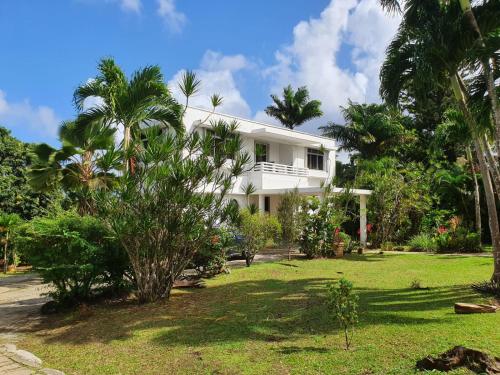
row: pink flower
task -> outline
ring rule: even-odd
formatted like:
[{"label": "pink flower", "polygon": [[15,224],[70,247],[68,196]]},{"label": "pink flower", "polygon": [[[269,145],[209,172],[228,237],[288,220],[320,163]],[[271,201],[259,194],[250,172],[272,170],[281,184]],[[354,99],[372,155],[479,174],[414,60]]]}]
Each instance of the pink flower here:
[{"label": "pink flower", "polygon": [[439,234],[442,234],[447,232],[447,228],[445,226],[441,225],[442,226],[439,226],[437,231],[438,231]]}]

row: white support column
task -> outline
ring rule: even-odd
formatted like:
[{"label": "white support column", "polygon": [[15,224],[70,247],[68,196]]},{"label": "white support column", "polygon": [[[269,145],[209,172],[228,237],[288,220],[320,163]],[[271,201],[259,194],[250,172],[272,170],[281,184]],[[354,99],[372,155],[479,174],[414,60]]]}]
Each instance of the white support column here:
[{"label": "white support column", "polygon": [[258,195],[258,207],[260,212],[264,213],[265,209],[265,196],[263,195]]},{"label": "white support column", "polygon": [[365,247],[367,242],[367,228],[366,230],[367,222],[367,215],[366,202],[367,198],[366,195],[360,195],[360,242],[363,247]]}]

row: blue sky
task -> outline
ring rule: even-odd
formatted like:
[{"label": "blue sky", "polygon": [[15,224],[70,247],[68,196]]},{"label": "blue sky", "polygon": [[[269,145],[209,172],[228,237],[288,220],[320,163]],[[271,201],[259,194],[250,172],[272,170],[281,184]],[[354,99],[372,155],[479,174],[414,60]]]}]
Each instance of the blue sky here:
[{"label": "blue sky", "polygon": [[303,126],[302,130],[314,132],[318,126],[332,120],[341,121],[339,106],[345,104],[348,98],[358,101],[378,101],[378,69],[383,58],[383,52],[397,26],[398,20],[387,16],[381,11],[376,0],[255,0],[249,1],[203,0],[8,0],[0,2],[0,34],[3,42],[0,63],[0,124],[12,130],[14,135],[25,141],[57,143],[57,129],[59,121],[72,118],[75,114],[71,99],[74,88],[96,74],[96,63],[104,56],[113,56],[128,74],[139,67],[151,64],[160,64],[166,80],[171,83],[175,95],[175,82],[185,68],[195,70],[203,82],[203,89],[194,104],[203,106],[208,104],[207,95],[219,91],[226,99],[222,111],[245,117],[272,122],[262,111],[269,102],[269,93],[277,93],[289,82],[294,86],[308,85],[312,96],[323,101],[324,117]]}]

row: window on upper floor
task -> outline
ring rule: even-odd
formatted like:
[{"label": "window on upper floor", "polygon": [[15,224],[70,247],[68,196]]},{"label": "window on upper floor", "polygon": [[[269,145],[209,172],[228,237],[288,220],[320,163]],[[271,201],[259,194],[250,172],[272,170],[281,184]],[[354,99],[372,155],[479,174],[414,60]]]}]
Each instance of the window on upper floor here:
[{"label": "window on upper floor", "polygon": [[263,162],[267,162],[268,160],[268,151],[269,145],[261,143],[256,143],[255,146],[255,159],[256,163]]},{"label": "window on upper floor", "polygon": [[324,152],[318,149],[314,149],[308,148],[307,151],[307,166],[309,169],[318,170],[324,170]]},{"label": "window on upper floor", "polygon": [[[212,139],[212,155],[214,156],[216,153],[224,144],[221,138],[211,129],[206,129],[206,132],[211,135]],[[235,155],[226,155],[228,159],[233,159]],[[235,136],[234,135],[230,134],[230,139]]]}]

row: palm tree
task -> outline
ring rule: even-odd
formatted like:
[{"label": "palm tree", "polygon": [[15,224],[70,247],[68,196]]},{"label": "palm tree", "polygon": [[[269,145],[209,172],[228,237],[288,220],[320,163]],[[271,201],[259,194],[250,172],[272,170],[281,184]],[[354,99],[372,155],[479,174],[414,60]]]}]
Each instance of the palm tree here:
[{"label": "palm tree", "polygon": [[96,122],[84,125],[74,122],[65,122],[61,125],[59,135],[63,147],[57,150],[46,144],[35,145],[34,152],[40,161],[32,169],[29,174],[30,178],[30,184],[41,191],[52,189],[60,184],[68,193],[76,198],[79,214],[94,214],[95,208],[92,192],[101,189],[108,189],[112,187],[115,177],[112,171],[118,169],[121,158],[120,153],[114,150],[114,139],[115,129],[100,122]]},{"label": "palm tree", "polygon": [[484,35],[492,35],[491,39],[484,39],[487,49],[477,44],[474,32],[461,22],[461,6],[454,1],[445,6],[437,2],[420,2],[409,1],[405,6],[405,11],[397,35],[388,47],[386,59],[381,70],[381,95],[391,104],[397,104],[404,93],[407,86],[412,84],[423,97],[435,84],[450,88],[473,137],[473,142],[481,173],[488,211],[494,258],[493,281],[500,282],[500,230],[495,197],[490,174],[497,180],[496,176],[499,175],[498,166],[488,162],[486,158],[492,159],[490,150],[485,148],[484,136],[487,129],[482,128],[470,105],[470,88],[463,78],[464,70],[468,68],[468,74],[474,80],[479,73],[473,68],[478,66],[478,60],[482,59],[486,51],[496,54],[499,41],[494,34],[498,29],[498,19],[490,19],[482,25]]},{"label": "palm tree", "polygon": [[360,104],[349,101],[349,106],[341,108],[343,116],[345,120],[345,126],[331,122],[320,128],[325,136],[337,139],[341,144],[341,150],[350,152],[354,151],[358,154],[357,156],[363,159],[371,159],[385,155],[395,147],[403,142],[410,140],[413,136],[404,126],[404,117],[397,111],[390,109],[386,104]]},{"label": "palm tree", "polygon": [[[141,126],[159,125],[165,128],[171,128],[177,131],[183,131],[182,116],[182,108],[172,97],[168,88],[164,82],[159,66],[148,66],[135,72],[129,80],[113,59],[102,59],[98,66],[99,74],[98,76],[77,88],[74,94],[74,102],[77,108],[81,112],[77,119],[78,123],[83,125],[91,123],[100,122],[107,126],[119,126],[123,128],[123,139],[122,148],[125,154],[124,161],[124,169],[129,170],[131,166],[134,152],[133,141],[138,140]],[[90,98],[99,98],[102,103],[84,110],[85,101]]]},{"label": "palm tree", "polygon": [[[498,49],[489,50],[484,36],[489,33],[480,26],[480,23],[486,24],[491,23],[495,24],[500,16],[500,7],[498,7],[498,0],[485,0],[481,4],[477,4],[473,7],[470,0],[453,0],[453,4],[458,4],[464,17],[473,33],[473,38],[483,52],[478,55],[478,64],[476,68],[480,66],[486,83],[485,91],[489,98],[491,109],[491,113],[495,126],[495,140],[496,148],[500,151],[500,106],[498,102],[498,95],[495,83],[496,65],[498,61]],[[403,0],[380,0],[382,7],[391,13],[399,13],[403,12]],[[425,7],[425,3],[420,0],[406,0],[404,3],[404,9],[406,13],[414,12],[421,7]],[[412,23],[412,27],[417,27],[419,26],[414,17],[407,17]],[[450,1],[438,0],[434,2],[439,5],[449,5]],[[491,52],[496,53],[497,56],[493,56]]]},{"label": "palm tree", "polygon": [[321,117],[323,113],[320,108],[322,103],[318,100],[313,100],[309,101],[309,93],[306,87],[299,87],[295,93],[291,86],[291,84],[283,89],[283,101],[277,95],[271,95],[274,104],[269,106],[265,109],[266,114],[279,120],[283,126],[292,129],[314,118]]},{"label": "palm tree", "polygon": [[466,123],[462,113],[457,108],[448,108],[444,114],[444,122],[438,125],[434,134],[433,147],[437,150],[442,150],[444,145],[449,144],[463,148],[464,153],[469,165],[474,186],[474,199],[476,232],[481,236],[482,232],[481,206],[480,201],[480,190],[477,172],[477,164],[472,153],[471,146],[473,137]]}]

